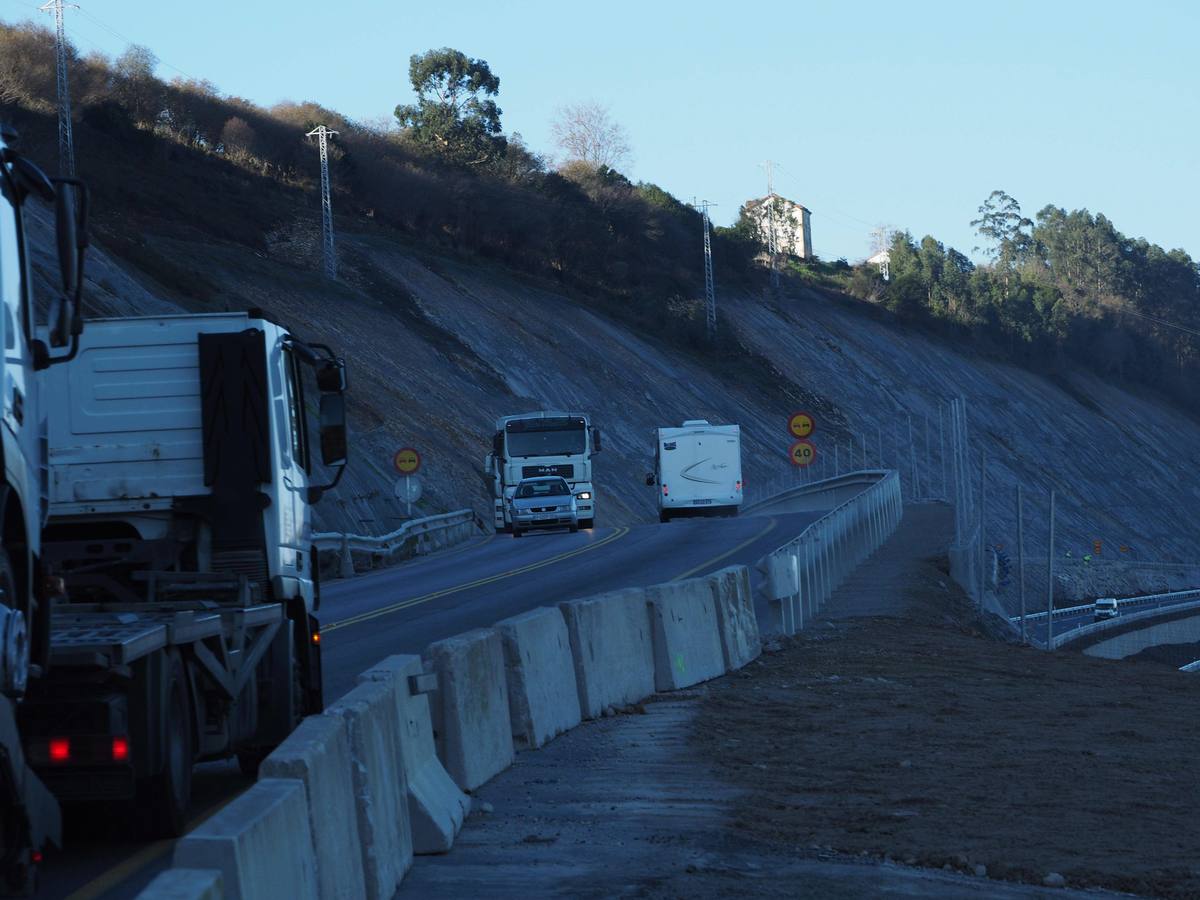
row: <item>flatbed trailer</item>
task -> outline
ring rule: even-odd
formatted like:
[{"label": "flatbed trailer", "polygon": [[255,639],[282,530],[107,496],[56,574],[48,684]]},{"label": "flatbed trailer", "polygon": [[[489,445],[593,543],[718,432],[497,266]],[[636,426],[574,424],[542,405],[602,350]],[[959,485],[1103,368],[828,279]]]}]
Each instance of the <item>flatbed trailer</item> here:
[{"label": "flatbed trailer", "polygon": [[192,765],[197,761],[235,757],[252,768],[265,750],[281,741],[303,715],[300,693],[294,689],[297,656],[283,603],[260,601],[256,587],[243,576],[139,572],[151,599],[143,603],[60,603],[52,610],[50,676],[36,682],[20,709],[27,756],[46,786],[66,806],[104,801],[135,801],[144,812],[148,832],[156,835],[178,833],[184,825],[189,801]]}]

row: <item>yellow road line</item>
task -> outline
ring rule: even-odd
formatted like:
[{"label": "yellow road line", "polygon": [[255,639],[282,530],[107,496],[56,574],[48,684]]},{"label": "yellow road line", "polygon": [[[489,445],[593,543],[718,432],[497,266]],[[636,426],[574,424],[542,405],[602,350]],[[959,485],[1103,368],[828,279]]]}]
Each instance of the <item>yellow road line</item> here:
[{"label": "yellow road line", "polygon": [[536,570],[582,554],[597,550],[619,539],[629,532],[629,527],[619,527],[611,534],[601,540],[538,562],[483,578],[467,583],[436,591],[351,617],[323,626],[321,634],[327,634],[340,628],[367,621],[458,592],[475,588]]},{"label": "yellow road line", "polygon": [[674,577],[672,581],[683,580],[733,555],[764,537],[776,527],[777,519],[771,518],[766,527],[760,532],[732,548]]},{"label": "yellow road line", "polygon": [[[150,843],[68,895],[64,900],[94,900],[117,887],[155,860],[171,851],[177,839],[163,839]],[[187,823],[185,833],[189,833],[214,815],[243,793],[241,789],[236,794],[221,801],[197,816]]]}]

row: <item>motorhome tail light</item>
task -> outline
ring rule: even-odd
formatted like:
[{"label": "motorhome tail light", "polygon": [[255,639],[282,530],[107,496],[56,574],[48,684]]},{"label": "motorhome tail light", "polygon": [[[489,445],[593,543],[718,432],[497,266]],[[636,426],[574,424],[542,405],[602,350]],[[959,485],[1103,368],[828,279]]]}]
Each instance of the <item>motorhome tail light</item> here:
[{"label": "motorhome tail light", "polygon": [[743,487],[743,484],[741,480],[736,481],[736,490],[737,492],[741,492]]},{"label": "motorhome tail light", "polygon": [[664,496],[668,496],[669,492],[668,487],[665,483],[662,486],[662,492]]},{"label": "motorhome tail light", "polygon": [[124,762],[128,761],[130,751],[128,737],[119,736],[113,738],[111,744],[111,757],[114,762]]},{"label": "motorhome tail light", "polygon": [[48,750],[50,761],[56,763],[64,763],[70,760],[71,754],[70,741],[66,738],[51,738],[48,745]]}]

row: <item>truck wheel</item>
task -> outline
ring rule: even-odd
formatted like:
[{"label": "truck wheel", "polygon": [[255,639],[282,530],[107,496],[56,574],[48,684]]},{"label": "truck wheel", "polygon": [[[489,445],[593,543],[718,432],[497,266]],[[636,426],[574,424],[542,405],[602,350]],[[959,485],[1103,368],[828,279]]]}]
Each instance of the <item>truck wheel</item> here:
[{"label": "truck wheel", "polygon": [[511,529],[512,536],[515,538],[519,538],[523,536],[523,531],[513,526]]},{"label": "truck wheel", "polygon": [[163,738],[164,770],[146,781],[144,788],[144,808],[150,809],[150,825],[156,838],[173,838],[184,834],[191,801],[192,775],[193,764],[191,722],[183,663],[177,654],[172,654],[167,670],[166,707],[163,712]]},{"label": "truck wheel", "polygon": [[664,510],[660,511],[659,518],[660,523],[664,524],[669,522],[671,518],[670,514]]},{"label": "truck wheel", "polygon": [[578,524],[580,529],[590,529],[594,527],[594,518],[590,518],[588,519],[580,519]]}]

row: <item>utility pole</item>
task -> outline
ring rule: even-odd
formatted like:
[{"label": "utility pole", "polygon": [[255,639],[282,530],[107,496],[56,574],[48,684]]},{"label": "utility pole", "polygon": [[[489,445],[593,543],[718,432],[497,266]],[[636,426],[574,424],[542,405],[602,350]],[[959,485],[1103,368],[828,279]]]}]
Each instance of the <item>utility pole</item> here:
[{"label": "utility pole", "polygon": [[49,0],[38,9],[54,13],[56,34],[56,67],[60,174],[66,177],[75,177],[75,165],[67,67],[67,45],[65,36],[64,13],[65,8],[80,8],[76,5],[59,0]]},{"label": "utility pole", "polygon": [[767,214],[767,224],[768,250],[770,269],[770,284],[773,291],[777,290],[779,286],[778,257],[779,252],[775,218],[775,202],[776,197],[773,187],[773,173],[775,165],[773,161],[767,160],[761,166],[766,169],[768,191],[766,200]]},{"label": "utility pole", "polygon": [[337,262],[335,253],[328,158],[328,137],[339,133],[320,124],[305,136],[318,138],[321,170],[322,232],[323,256],[325,273],[328,278],[337,280]]},{"label": "utility pole", "polygon": [[711,248],[710,221],[708,210],[717,205],[706,200],[697,201],[693,199],[692,208],[698,208],[702,215],[704,258],[704,270],[706,305],[707,335],[710,342],[715,339],[717,328],[716,301]]}]

